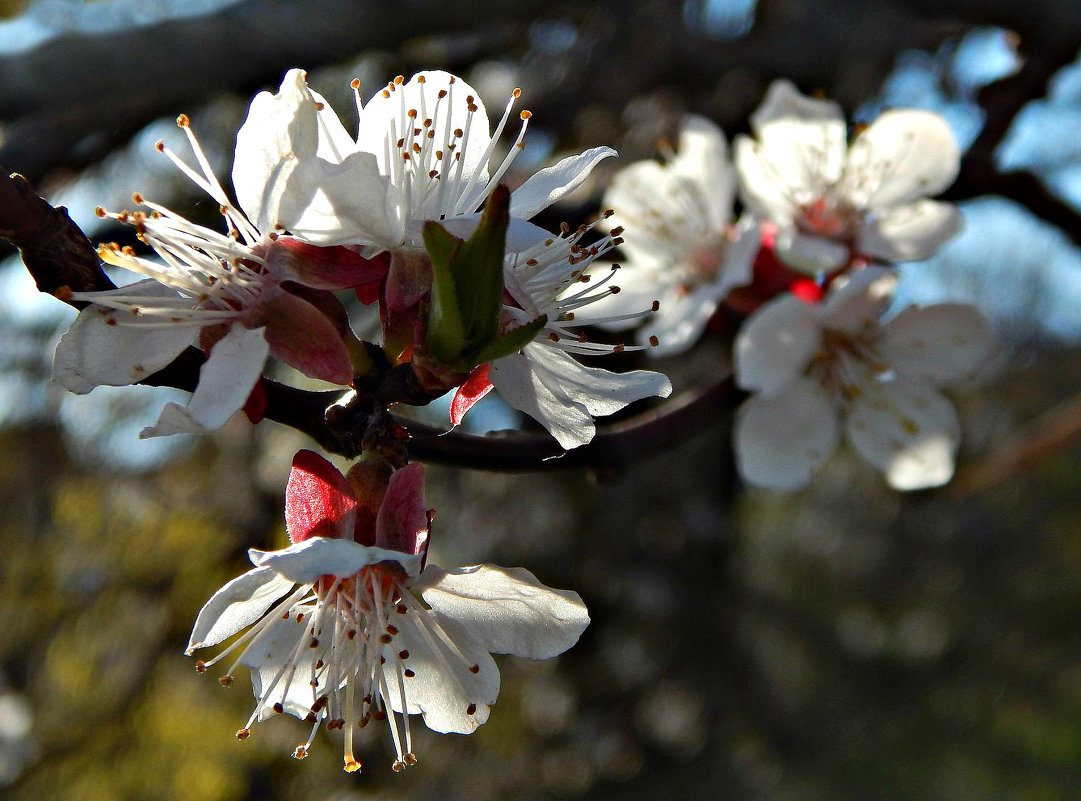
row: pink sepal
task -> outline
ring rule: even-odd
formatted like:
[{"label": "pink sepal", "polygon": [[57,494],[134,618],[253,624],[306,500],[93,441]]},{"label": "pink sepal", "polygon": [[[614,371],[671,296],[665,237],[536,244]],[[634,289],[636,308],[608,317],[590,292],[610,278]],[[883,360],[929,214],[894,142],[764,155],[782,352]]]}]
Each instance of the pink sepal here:
[{"label": "pink sepal", "polygon": [[244,320],[248,327],[264,326],[271,354],[308,376],[341,385],[349,385],[353,378],[353,370],[347,349],[333,322],[313,304],[283,289],[266,292],[261,301]]},{"label": "pink sepal", "polygon": [[386,274],[390,259],[381,254],[373,258],[366,258],[344,246],[318,246],[309,244],[290,237],[280,237],[270,247],[267,256],[267,268],[273,272],[277,270],[284,280],[292,280],[309,287],[332,290],[353,288],[379,282]]},{"label": "pink sepal", "polygon": [[376,520],[376,531],[375,546],[409,554],[424,554],[428,548],[429,530],[429,520],[424,498],[424,465],[413,463],[397,470],[392,475]]},{"label": "pink sepal", "polygon": [[486,363],[475,368],[457,390],[450,404],[450,418],[452,425],[458,426],[466,413],[472,406],[488,394],[495,387],[489,380],[489,364]]},{"label": "pink sepal", "polygon": [[312,537],[343,538],[352,539],[355,522],[355,512],[356,502],[348,482],[332,464],[318,454],[308,450],[301,450],[294,456],[285,495],[285,515],[287,531],[292,542],[299,543]]}]

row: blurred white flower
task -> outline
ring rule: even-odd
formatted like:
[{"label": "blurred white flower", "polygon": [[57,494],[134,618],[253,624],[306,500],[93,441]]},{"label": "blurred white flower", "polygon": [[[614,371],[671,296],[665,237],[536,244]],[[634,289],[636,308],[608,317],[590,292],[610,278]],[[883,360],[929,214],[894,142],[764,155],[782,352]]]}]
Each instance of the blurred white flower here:
[{"label": "blurred white flower", "polygon": [[778,224],[777,252],[787,264],[810,273],[828,272],[844,267],[853,257],[867,256],[891,262],[926,259],[959,230],[962,216],[953,205],[925,199],[946,189],[959,173],[959,147],[949,125],[937,114],[920,110],[894,110],[883,113],[847,147],[845,118],[835,102],[804,97],[788,81],[775,81],[750,121],[755,137],[737,136],[734,147],[742,200],[759,218]]},{"label": "blurred white flower", "polygon": [[907,308],[885,323],[881,319],[893,298],[896,276],[886,268],[868,267],[837,281],[821,303],[807,303],[789,294],[766,304],[745,323],[735,342],[736,380],[741,387],[756,393],[740,407],[734,429],[738,469],[749,484],[789,490],[804,486],[837,446],[843,427],[848,440],[861,456],[882,471],[892,488],[908,490],[942,485],[952,477],[961,428],[954,407],[937,388],[971,375],[991,353],[996,342],[985,320],[974,307],[957,303]]},{"label": "blurred white flower", "polygon": [[[693,115],[683,118],[677,152],[663,164],[650,160],[633,163],[616,174],[602,204],[615,210],[614,220],[625,232],[622,247],[627,256],[620,274],[621,293],[599,304],[599,309],[612,314],[635,312],[659,300],[659,308],[636,333],[639,344],[658,341],[650,355],[669,355],[689,349],[697,340],[720,303],[733,288],[749,284],[758,243],[757,226],[749,216],[734,225],[733,202],[737,184],[723,132],[707,119]],[[620,327],[630,327],[635,319],[632,315]]]}]

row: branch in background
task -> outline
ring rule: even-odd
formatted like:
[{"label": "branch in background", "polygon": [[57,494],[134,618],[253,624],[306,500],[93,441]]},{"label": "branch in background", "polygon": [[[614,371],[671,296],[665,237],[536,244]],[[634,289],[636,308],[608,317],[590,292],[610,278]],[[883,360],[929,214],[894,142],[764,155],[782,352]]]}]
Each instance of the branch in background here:
[{"label": "branch in background", "polygon": [[1050,35],[1025,42],[1025,60],[1017,73],[982,88],[977,98],[986,115],[986,120],[978,136],[963,157],[958,180],[942,198],[953,201],[987,195],[999,195],[1022,205],[1036,216],[1057,227],[1077,245],[1081,247],[1081,216],[1075,208],[1055,197],[1037,177],[1027,172],[999,172],[995,160],[995,152],[1010,130],[1017,116],[1029,101],[1046,95],[1049,83],[1053,76],[1076,59],[1081,41],[1077,35],[1068,33],[1053,39]]},{"label": "branch in background", "polygon": [[[396,422],[412,436],[407,448],[415,459],[478,469],[503,470],[537,470],[581,467],[615,469],[678,445],[690,435],[723,419],[745,396],[729,377],[703,391],[686,393],[655,408],[600,430],[592,442],[565,454],[548,434],[512,431],[491,438],[441,430],[399,417]],[[95,291],[115,287],[102,270],[94,248],[62,208],[55,208],[36,195],[22,176],[0,178],[0,235],[20,247],[25,265],[37,282],[39,289],[78,307],[63,291]],[[359,454],[358,430],[363,432],[364,420],[357,417],[357,427],[341,424],[341,419],[328,420],[327,409],[343,396],[343,391],[306,391],[261,378],[266,400],[264,416],[308,434],[327,451],[350,457]],[[194,391],[206,354],[191,346],[171,363],[140,383]],[[377,386],[361,391],[359,410],[380,408],[396,399],[409,400],[410,388],[402,383],[401,371],[389,370]]]},{"label": "branch in background", "polygon": [[[24,263],[35,280],[39,291],[65,298],[65,289],[73,291],[94,291],[114,288],[113,284],[101,269],[96,251],[80,229],[73,223],[64,207],[54,207],[35,193],[27,180],[18,174],[9,174],[0,164],[0,235],[20,249]],[[88,304],[66,301],[80,309]]]}]

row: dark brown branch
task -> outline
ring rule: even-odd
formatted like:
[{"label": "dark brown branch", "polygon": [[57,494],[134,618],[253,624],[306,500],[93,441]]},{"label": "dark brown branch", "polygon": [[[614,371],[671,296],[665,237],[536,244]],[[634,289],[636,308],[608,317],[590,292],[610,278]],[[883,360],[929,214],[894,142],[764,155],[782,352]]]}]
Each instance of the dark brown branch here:
[{"label": "dark brown branch", "polygon": [[709,426],[721,422],[746,396],[730,376],[703,390],[686,392],[654,408],[618,423],[599,428],[592,442],[565,453],[548,434],[515,431],[486,436],[455,433],[441,435],[439,430],[423,424],[402,421],[413,437],[408,450],[418,460],[490,470],[512,471],[555,470],[581,467],[617,470],[675,447]]},{"label": "dark brown branch", "polygon": [[987,86],[979,92],[978,99],[987,116],[980,133],[963,157],[958,180],[943,197],[948,200],[959,200],[988,195],[999,195],[1022,205],[1037,216],[1059,228],[1081,247],[1081,215],[1073,207],[1054,196],[1036,176],[1026,172],[999,172],[995,160],[995,152],[1005,138],[1019,113],[1030,100],[1045,96],[1051,77],[1077,58],[1081,38],[1068,30],[1064,35],[1023,42],[1027,51],[1024,63],[1017,73]]},{"label": "dark brown branch", "polygon": [[[67,290],[92,291],[111,289],[114,285],[102,271],[96,252],[81,230],[73,223],[64,207],[54,207],[35,193],[27,180],[18,174],[9,174],[0,164],[0,237],[8,240],[20,249],[24,263],[35,280],[39,291],[63,297]],[[71,303],[80,309],[88,304]]]}]

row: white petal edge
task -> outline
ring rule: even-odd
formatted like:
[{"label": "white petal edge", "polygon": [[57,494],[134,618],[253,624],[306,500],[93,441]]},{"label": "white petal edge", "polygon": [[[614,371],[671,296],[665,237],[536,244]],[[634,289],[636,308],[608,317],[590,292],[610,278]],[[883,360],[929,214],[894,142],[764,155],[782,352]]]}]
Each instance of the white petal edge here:
[{"label": "white petal edge", "polygon": [[807,485],[818,468],[834,452],[840,436],[838,413],[832,401],[815,381],[802,379],[781,394],[770,397],[755,394],[738,409],[734,430],[734,440],[737,468],[744,481],[755,486],[792,491]]},{"label": "white petal edge", "polygon": [[852,402],[847,415],[846,424],[848,440],[863,458],[883,472],[890,486],[899,490],[914,490],[939,486],[949,481],[954,471],[954,458],[960,442],[960,424],[952,404],[929,385],[922,382],[897,380],[875,387],[863,387],[863,393]]},{"label": "white petal edge", "polygon": [[271,606],[293,588],[295,583],[264,566],[249,571],[231,580],[214,593],[198,613],[186,651],[189,656],[196,649],[215,645],[260,620]]},{"label": "white petal edge", "polygon": [[892,301],[898,278],[896,273],[886,268],[875,266],[869,266],[837,279],[823,303],[822,325],[827,328],[852,334],[857,333],[866,328],[876,326]]},{"label": "white petal edge", "polygon": [[352,576],[364,567],[387,561],[394,561],[401,565],[408,575],[415,576],[419,573],[422,556],[362,545],[350,540],[314,537],[280,550],[273,551],[249,550],[249,560],[258,567],[265,566],[294,582],[301,584],[312,583],[322,575],[332,575],[340,577]]},{"label": "white petal edge", "polygon": [[597,164],[605,158],[616,156],[616,150],[603,146],[590,149],[580,154],[565,158],[556,164],[538,171],[511,194],[509,212],[511,216],[527,219],[561,199],[579,187],[587,178]]},{"label": "white petal edge", "polygon": [[879,355],[894,371],[905,376],[918,378],[937,386],[959,380],[970,379],[997,347],[997,341],[986,319],[974,306],[963,304],[939,304],[926,307],[908,307],[887,323],[883,339],[878,348]]},{"label": "white petal edge", "polygon": [[960,149],[951,128],[942,117],[929,111],[908,109],[886,111],[855,139],[849,151],[845,171],[844,194],[859,207],[883,209],[939,194],[954,182],[960,167]]},{"label": "white petal edge", "polygon": [[538,659],[549,659],[573,647],[589,623],[588,612],[579,595],[573,591],[552,589],[544,585],[530,572],[522,568],[506,568],[484,564],[445,570],[429,564],[414,587],[430,606],[446,617],[455,620],[488,651]]},{"label": "white petal edge", "polygon": [[822,335],[821,311],[819,306],[806,303],[789,293],[765,304],[745,321],[735,341],[735,380],[741,388],[769,395],[780,393],[799,379],[811,358],[820,346]]},{"label": "white petal edge", "polygon": [[238,411],[243,407],[260,376],[269,348],[264,335],[265,328],[249,329],[235,323],[226,335],[213,346],[209,357],[200,369],[199,382],[186,408],[175,403],[166,404],[155,426],[142,429],[138,437],[145,438],[183,433],[204,433],[218,430]]},{"label": "white petal edge", "polygon": [[963,223],[963,214],[952,204],[928,200],[922,200],[880,213],[860,224],[856,250],[881,259],[894,262],[926,259],[935,254],[942,246],[959,232]]},{"label": "white petal edge", "polygon": [[[53,371],[55,377],[66,389],[77,394],[86,394],[97,386],[125,386],[134,384],[166,366],[190,345],[201,328],[201,322],[158,327],[138,325],[139,318],[127,311],[119,311],[92,304],[81,311],[69,329],[60,339],[54,356]],[[176,292],[154,280],[144,280],[116,290],[124,295],[177,298]]]}]

